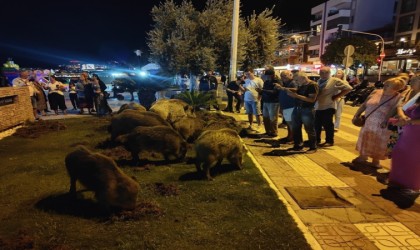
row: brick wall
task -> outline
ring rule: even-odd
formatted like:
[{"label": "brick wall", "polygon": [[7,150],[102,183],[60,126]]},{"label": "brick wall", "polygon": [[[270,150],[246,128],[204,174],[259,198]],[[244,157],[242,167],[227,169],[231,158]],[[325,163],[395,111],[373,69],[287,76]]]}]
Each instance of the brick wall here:
[{"label": "brick wall", "polygon": [[34,119],[31,102],[29,96],[29,91],[27,87],[2,87],[0,90],[0,131],[2,131],[15,126],[23,123],[28,120],[30,121],[34,121]]}]

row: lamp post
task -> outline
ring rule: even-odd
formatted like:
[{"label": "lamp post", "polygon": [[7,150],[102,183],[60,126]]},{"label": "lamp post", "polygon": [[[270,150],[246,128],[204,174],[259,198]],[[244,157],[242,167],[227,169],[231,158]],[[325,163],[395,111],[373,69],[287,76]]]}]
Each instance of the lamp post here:
[{"label": "lamp post", "polygon": [[138,59],[139,68],[141,66],[140,63],[140,59],[142,53],[144,53],[140,50],[138,49],[133,52],[136,54],[136,55]]},{"label": "lamp post", "polygon": [[230,80],[228,81],[232,81],[236,80],[237,68],[236,69],[237,61],[237,51],[238,37],[239,21],[240,1],[241,0],[234,0],[233,11],[232,23],[231,44],[231,51],[230,70],[230,74],[229,72]]},{"label": "lamp post", "polygon": [[[378,37],[381,39],[382,43],[380,55],[380,59],[381,59],[379,68],[378,73],[378,81],[380,81],[381,77],[382,70],[383,60],[385,56],[384,45],[384,41],[383,37],[377,34],[365,32],[358,31],[352,30],[342,29],[340,30],[354,33],[356,33],[370,35]],[[340,23],[338,26],[342,26]]]}]

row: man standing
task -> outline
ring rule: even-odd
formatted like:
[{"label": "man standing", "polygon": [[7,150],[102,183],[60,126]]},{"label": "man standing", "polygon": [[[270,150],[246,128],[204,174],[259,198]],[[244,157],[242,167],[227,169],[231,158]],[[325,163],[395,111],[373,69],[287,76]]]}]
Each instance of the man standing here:
[{"label": "man standing", "polygon": [[36,98],[37,94],[40,94],[36,88],[33,82],[29,81],[29,73],[27,70],[23,70],[21,71],[20,72],[20,76],[14,79],[12,82],[13,87],[27,87],[29,91],[30,101],[31,101],[34,118],[37,120],[39,119],[37,113],[37,100]]},{"label": "man standing", "polygon": [[237,81],[231,81],[227,86],[226,91],[228,99],[228,103],[226,109],[222,111],[231,112],[233,112],[233,98],[237,99],[236,100],[235,108],[235,112],[239,113],[241,108],[242,97],[242,93],[239,88],[240,84],[242,86],[243,76],[238,76],[236,80]]},{"label": "man standing", "polygon": [[293,97],[289,96],[287,93],[287,89],[297,89],[297,85],[293,79],[293,75],[291,71],[287,70],[283,70],[280,75],[282,81],[281,84],[277,83],[276,82],[275,87],[279,90],[279,96],[280,110],[281,108],[283,118],[286,123],[288,132],[287,137],[280,139],[279,143],[288,143],[293,142],[292,119],[292,113],[295,105],[295,101]]},{"label": "man standing", "polygon": [[314,112],[314,107],[318,94],[318,85],[307,77],[306,73],[302,72],[298,72],[296,76],[296,82],[298,86],[297,90],[290,89],[286,89],[288,95],[295,98],[295,106],[292,113],[292,126],[294,142],[294,147],[291,149],[294,151],[302,151],[303,149],[302,125],[303,123],[305,131],[308,135],[309,143],[309,150],[305,153],[312,153],[316,152],[317,148],[316,143],[316,136],[314,126],[314,119],[315,121]]},{"label": "man standing", "polygon": [[277,123],[279,112],[278,90],[275,87],[275,83],[279,82],[275,77],[275,72],[273,66],[267,66],[265,70],[265,79],[262,89],[258,88],[256,89],[262,97],[261,99],[263,103],[263,122],[266,133],[264,134],[269,137],[277,137],[278,133],[278,128]]},{"label": "man standing", "polygon": [[263,88],[263,82],[261,78],[255,76],[253,72],[253,68],[248,67],[245,72],[246,78],[244,86],[240,85],[239,84],[239,88],[244,92],[244,103],[246,111],[248,115],[249,126],[248,129],[255,130],[252,126],[253,124],[253,117],[255,114],[258,127],[257,130],[260,129],[261,121],[261,105],[260,107],[261,95],[255,90],[258,88]]},{"label": "man standing", "polygon": [[[205,93],[205,92],[209,92],[216,103],[217,99],[217,91],[218,83],[216,78],[213,74],[213,71],[209,70],[207,73],[207,74],[200,78],[199,91]],[[217,104],[215,104],[213,105],[216,110],[219,110],[219,108]],[[207,108],[210,110],[210,107]]]},{"label": "man standing", "polygon": [[320,70],[320,78],[318,81],[319,93],[317,102],[315,108],[316,112],[315,117],[315,128],[316,132],[317,144],[321,144],[321,131],[323,126],[325,131],[326,137],[325,143],[321,145],[326,147],[334,145],[334,128],[333,117],[335,113],[337,103],[335,102],[352,90],[352,88],[347,82],[335,77],[331,77],[331,69],[328,67],[322,67]]}]

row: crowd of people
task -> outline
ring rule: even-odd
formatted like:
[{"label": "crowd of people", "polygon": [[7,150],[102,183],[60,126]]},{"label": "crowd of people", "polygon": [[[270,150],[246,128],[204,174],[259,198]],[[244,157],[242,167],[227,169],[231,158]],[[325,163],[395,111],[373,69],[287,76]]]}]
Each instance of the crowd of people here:
[{"label": "crowd of people", "polygon": [[58,80],[55,75],[49,75],[45,76],[43,72],[39,70],[29,71],[31,70],[21,70],[18,77],[12,80],[12,87],[27,87],[29,91],[29,96],[33,111],[34,119],[39,120],[41,116],[46,116],[48,112],[53,112],[57,116],[60,112],[66,116],[68,110],[65,99],[65,92],[69,92],[69,97],[74,110],[79,110],[79,114],[83,114],[85,109],[91,114],[95,113],[100,116],[112,113],[112,109],[108,106],[107,100],[106,85],[96,73],[91,76],[86,72],[82,72],[78,80],[72,81],[67,85]]},{"label": "crowd of people", "polygon": [[[296,153],[315,153],[319,147],[330,147],[335,144],[334,137],[340,126],[340,119],[344,103],[344,97],[354,88],[344,78],[343,70],[337,70],[334,76],[331,75],[331,68],[323,66],[320,70],[320,78],[316,81],[311,81],[305,72],[292,72],[284,69],[277,78],[273,67],[267,66],[264,73],[261,77],[255,76],[252,68],[247,69],[244,75],[229,83],[226,88],[228,99],[228,105],[225,111],[232,112],[240,112],[242,104],[248,117],[248,132],[256,132],[261,137],[276,138],[278,143],[291,144],[289,151]],[[361,165],[376,168],[382,168],[380,161],[391,158],[392,166],[389,176],[389,188],[398,187],[406,193],[420,193],[420,164],[416,156],[416,152],[420,152],[420,121],[419,95],[420,89],[420,76],[402,75],[383,81],[383,87],[377,89],[370,94],[356,112],[353,120],[359,118],[364,114],[365,124],[361,127],[356,145],[359,155],[351,163],[355,165]],[[288,132],[285,138],[277,139],[278,134],[277,130],[279,114],[286,125]],[[307,134],[308,140],[304,142],[302,134],[302,124],[304,130]],[[321,137],[324,130],[325,139]],[[397,128],[394,134],[392,127]]]}]

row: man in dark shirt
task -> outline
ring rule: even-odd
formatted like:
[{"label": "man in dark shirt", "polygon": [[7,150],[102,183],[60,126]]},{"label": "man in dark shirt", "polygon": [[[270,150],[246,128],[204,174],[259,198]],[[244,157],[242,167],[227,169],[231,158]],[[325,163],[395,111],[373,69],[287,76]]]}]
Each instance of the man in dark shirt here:
[{"label": "man in dark shirt", "polygon": [[271,137],[276,137],[278,134],[278,128],[277,124],[279,112],[278,90],[275,87],[275,83],[279,82],[275,77],[275,72],[273,66],[267,66],[265,70],[265,81],[262,89],[256,88],[257,92],[259,92],[262,97],[262,102],[264,103],[263,108],[263,121],[264,127],[266,132],[265,135]]},{"label": "man in dark shirt", "polygon": [[292,97],[287,94],[287,89],[297,89],[297,85],[293,79],[293,75],[291,71],[287,70],[283,70],[280,74],[281,79],[281,83],[276,83],[275,86],[279,91],[279,97],[280,109],[282,113],[283,119],[286,123],[288,132],[287,137],[283,138],[278,141],[281,143],[289,143],[293,142],[292,121],[292,114],[295,105],[295,101]]},{"label": "man in dark shirt", "polygon": [[[207,93],[207,92],[211,94],[213,100],[214,99],[216,102],[217,92],[217,85],[218,83],[216,78],[213,74],[213,71],[209,70],[207,74],[200,79],[199,90],[199,91],[203,93]],[[219,110],[219,108],[217,104],[213,104],[213,107],[217,110]],[[207,107],[208,110],[210,110],[210,107]]]},{"label": "man in dark shirt", "polygon": [[305,131],[308,135],[309,143],[309,150],[305,153],[312,153],[316,152],[317,147],[316,142],[316,135],[314,126],[315,116],[315,112],[314,107],[317,97],[319,90],[318,85],[307,77],[306,73],[302,72],[298,72],[296,76],[296,81],[298,85],[296,92],[291,89],[287,89],[287,94],[295,99],[295,105],[294,109],[292,113],[292,117],[294,144],[293,151],[303,151],[302,125],[303,123]]},{"label": "man in dark shirt", "polygon": [[228,103],[226,109],[223,111],[229,112],[233,112],[233,98],[235,98],[236,99],[235,110],[238,114],[240,112],[242,100],[242,93],[239,87],[243,82],[243,76],[238,76],[240,77],[237,77],[236,81],[231,81],[227,86],[226,91],[228,99]]}]

